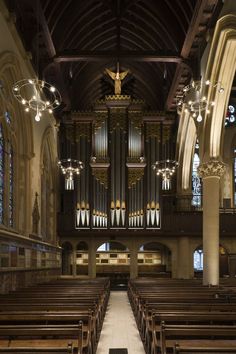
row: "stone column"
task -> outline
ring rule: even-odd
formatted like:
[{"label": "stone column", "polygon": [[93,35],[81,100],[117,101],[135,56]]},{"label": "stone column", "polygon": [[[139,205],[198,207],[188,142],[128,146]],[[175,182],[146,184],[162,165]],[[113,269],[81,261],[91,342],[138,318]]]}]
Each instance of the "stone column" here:
[{"label": "stone column", "polygon": [[183,279],[190,279],[191,269],[193,266],[190,262],[191,257],[190,256],[189,241],[190,241],[189,237],[185,236],[183,236],[179,238],[178,243],[178,278]]},{"label": "stone column", "polygon": [[96,250],[93,245],[91,245],[89,246],[88,259],[88,274],[90,278],[96,278]]},{"label": "stone column", "polygon": [[72,255],[72,273],[74,277],[77,275],[76,264],[76,248],[73,248]]},{"label": "stone column", "polygon": [[130,279],[133,279],[137,277],[138,275],[138,253],[136,248],[131,250],[130,251]]},{"label": "stone column", "polygon": [[215,285],[219,285],[219,197],[220,177],[224,174],[225,170],[225,164],[215,159],[211,159],[206,163],[201,164],[198,169],[199,175],[202,179],[203,183],[203,252],[204,256],[203,261],[204,261],[203,268],[203,285],[209,285],[207,284]]}]

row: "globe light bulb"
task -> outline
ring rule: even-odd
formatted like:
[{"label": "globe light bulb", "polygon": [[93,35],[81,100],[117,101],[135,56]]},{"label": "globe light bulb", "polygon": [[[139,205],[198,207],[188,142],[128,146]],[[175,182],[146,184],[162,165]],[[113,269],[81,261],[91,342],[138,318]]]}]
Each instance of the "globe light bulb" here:
[{"label": "globe light bulb", "polygon": [[35,116],[35,121],[39,122],[40,120],[40,116],[38,112]]},{"label": "globe light bulb", "polygon": [[200,112],[199,113],[199,114],[196,120],[198,121],[196,122],[201,122],[202,120],[202,116]]}]

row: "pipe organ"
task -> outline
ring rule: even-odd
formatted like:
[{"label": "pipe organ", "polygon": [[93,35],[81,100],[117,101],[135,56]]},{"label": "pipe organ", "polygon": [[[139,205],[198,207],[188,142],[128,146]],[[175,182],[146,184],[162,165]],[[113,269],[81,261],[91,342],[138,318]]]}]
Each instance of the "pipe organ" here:
[{"label": "pipe organ", "polygon": [[[75,229],[159,229],[161,225],[161,181],[152,168],[155,161],[165,158],[172,158],[172,128],[174,121],[174,116],[157,113],[145,113],[143,101],[133,100],[129,96],[115,95],[96,102],[93,112],[73,112],[70,117],[65,118],[63,124],[65,134],[59,138],[63,141],[61,154],[63,158],[73,157],[83,162],[84,167],[80,174],[75,180],[75,189],[70,201],[74,204],[75,216]],[[63,190],[63,194],[68,192]]]}]

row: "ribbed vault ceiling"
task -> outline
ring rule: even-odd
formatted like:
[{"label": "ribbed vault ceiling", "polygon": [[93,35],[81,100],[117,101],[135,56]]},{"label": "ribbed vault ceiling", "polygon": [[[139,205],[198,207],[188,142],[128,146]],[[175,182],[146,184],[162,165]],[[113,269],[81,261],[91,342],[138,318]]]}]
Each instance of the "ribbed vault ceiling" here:
[{"label": "ribbed vault ceiling", "polygon": [[[197,52],[204,47],[207,30],[214,24],[214,19],[219,10],[221,1],[213,0],[86,0],[7,0],[8,9],[16,14],[16,24],[26,49],[31,51],[34,64],[41,77],[56,85],[62,93],[63,103],[61,110],[87,110],[91,108],[96,100],[114,92],[112,80],[104,73],[105,67],[115,72],[117,61],[120,66],[120,72],[129,69],[130,73],[123,82],[122,93],[144,100],[148,108],[154,110],[175,109],[175,97],[189,79]],[[38,56],[40,60],[36,66]]]}]

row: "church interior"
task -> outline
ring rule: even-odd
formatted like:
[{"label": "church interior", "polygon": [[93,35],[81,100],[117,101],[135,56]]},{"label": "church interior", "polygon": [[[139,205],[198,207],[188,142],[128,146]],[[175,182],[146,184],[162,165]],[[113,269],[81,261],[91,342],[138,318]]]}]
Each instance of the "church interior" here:
[{"label": "church interior", "polygon": [[236,353],[236,75],[236,0],[0,0],[0,353],[154,354],[181,353]]}]

